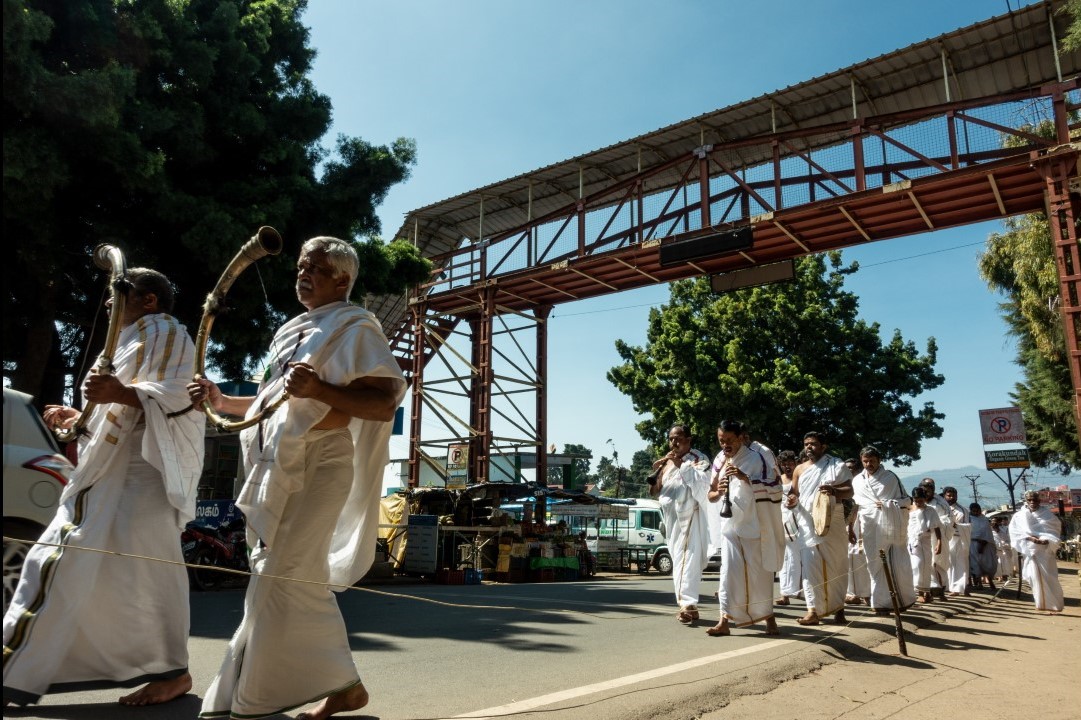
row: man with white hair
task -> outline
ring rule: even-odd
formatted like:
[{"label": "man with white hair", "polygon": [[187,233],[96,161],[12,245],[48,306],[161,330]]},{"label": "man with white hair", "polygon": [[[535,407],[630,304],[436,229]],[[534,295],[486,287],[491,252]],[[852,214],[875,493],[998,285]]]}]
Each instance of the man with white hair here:
[{"label": "man with white hair", "polygon": [[[303,244],[297,266],[296,295],[306,310],[279,328],[269,349],[270,364],[256,397],[227,397],[206,379],[188,385],[191,400],[199,406],[206,400],[219,412],[256,418],[287,391],[290,400],[241,434],[246,479],[237,501],[257,539],[250,562],[254,572],[245,597],[245,614],[203,702],[201,717],[264,717],[319,700],[318,706],[297,716],[306,720],[323,720],[336,713],[359,709],[368,703],[368,694],[354,663],[344,622],[333,593],[357,583],[374,561],[379,515],[380,486],[394,413],[405,392],[405,381],[375,315],[348,302],[360,265],[352,245],[336,238],[316,237]],[[283,576],[301,583],[260,576]]]},{"label": "man with white hair", "polygon": [[1038,491],[1027,491],[1024,496],[1024,507],[1016,512],[1010,522],[1009,528],[1011,543],[1018,553],[1022,579],[1030,584],[1036,609],[1053,614],[1061,612],[1064,607],[1064,594],[1058,577],[1056,551],[1060,540],[1061,522],[1048,508],[1042,507]]}]

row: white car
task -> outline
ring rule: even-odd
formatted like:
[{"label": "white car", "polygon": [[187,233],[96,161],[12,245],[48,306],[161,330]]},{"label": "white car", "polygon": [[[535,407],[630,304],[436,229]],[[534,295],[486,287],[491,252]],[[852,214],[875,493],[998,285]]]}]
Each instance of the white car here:
[{"label": "white car", "polygon": [[32,405],[32,396],[4,387],[3,414],[4,449],[3,454],[3,525],[4,607],[6,611],[15,590],[30,543],[18,540],[32,541],[37,539],[55,515],[60,495],[74,467],[61,452],[56,440]]}]

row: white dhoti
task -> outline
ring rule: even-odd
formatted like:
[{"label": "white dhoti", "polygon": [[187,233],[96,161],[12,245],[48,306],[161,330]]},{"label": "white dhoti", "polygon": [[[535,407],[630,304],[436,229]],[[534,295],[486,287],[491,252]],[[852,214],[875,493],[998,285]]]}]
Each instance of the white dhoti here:
[{"label": "white dhoti", "polygon": [[955,525],[955,532],[949,543],[949,554],[948,587],[951,593],[966,593],[968,588],[970,561],[970,537],[971,527],[968,523],[962,524]]},{"label": "white dhoti", "polygon": [[272,549],[258,544],[252,553],[251,566],[254,574],[246,591],[244,619],[232,639],[220,671],[205,695],[200,718],[231,717],[256,718],[277,714],[324,697],[361,682],[352,657],[345,624],[330,586],[258,577],[268,575],[324,583],[330,575],[329,552],[332,531],[352,486],[354,450],[349,428],[310,431],[305,451],[305,475],[302,488],[288,498]]},{"label": "white dhoti", "polygon": [[[778,574],[779,592],[782,597],[795,597],[801,592],[802,578],[802,554],[797,541],[793,539],[786,541],[782,568]],[[788,527],[786,522],[786,532]]]},{"label": "white dhoti", "polygon": [[1016,564],[1017,552],[1011,547],[1008,529],[1004,525],[994,531],[997,556],[997,572],[1001,577],[1008,578],[1016,574]]},{"label": "white dhoti", "polygon": [[840,502],[835,503],[830,530],[825,537],[817,538],[817,544],[802,548],[803,583],[804,597],[808,608],[813,610],[820,616],[830,615],[844,609],[844,599],[848,585],[848,559],[846,529],[842,506]]},{"label": "white dhoti", "polygon": [[700,600],[700,589],[703,569],[708,562],[708,531],[703,514],[698,510],[697,506],[692,506],[689,511],[679,514],[677,523],[668,525],[673,531],[667,542],[673,563],[673,585],[677,602],[680,608],[696,607]]},{"label": "white dhoti", "polygon": [[1023,559],[1022,572],[1022,579],[1029,584],[1033,597],[1036,610],[1052,612],[1061,612],[1064,607],[1064,593],[1058,576],[1056,555],[1053,549],[1044,546],[1030,554],[1026,554]]},{"label": "white dhoti", "polygon": [[933,562],[932,553],[932,541],[930,532],[925,532],[910,540],[907,548],[911,563],[911,577],[916,591],[922,593],[930,592]]},{"label": "white dhoti", "polygon": [[931,587],[937,590],[945,590],[949,585],[949,569],[950,565],[948,548],[944,548],[938,555],[933,556],[931,570]]},{"label": "white dhoti", "polygon": [[[1060,613],[1064,607],[1064,594],[1058,577],[1056,552],[1059,542],[1062,522],[1045,507],[1040,507],[1034,510],[1028,506],[1015,513],[1010,522],[1009,531],[1012,546],[1017,550],[1022,579],[1029,584],[1037,610]],[[1039,543],[1031,539],[1039,539]]]},{"label": "white dhoti", "polygon": [[869,573],[868,556],[858,543],[849,547],[849,580],[847,588],[847,595],[862,598],[869,598],[871,594],[871,577]]},{"label": "white dhoti", "polygon": [[722,546],[721,576],[718,597],[722,616],[738,627],[754,624],[773,616],[773,572],[763,567],[761,538],[745,538],[728,534]]},{"label": "white dhoti", "polygon": [[[46,693],[120,686],[129,687],[155,680],[171,679],[187,673],[189,620],[188,581],[180,549],[177,511],[168,500],[161,474],[140,456],[144,431],[140,428],[122,436],[115,450],[115,469],[64,502],[39,541],[64,546],[35,545],[27,555],[21,580],[4,621],[4,697],[20,704],[35,702]],[[90,548],[166,560],[176,564],[84,551],[77,548]]]},{"label": "white dhoti", "polygon": [[[798,524],[795,511],[782,505],[781,512],[784,541],[784,554],[781,568],[778,572],[779,593],[781,597],[795,597],[801,592],[802,574],[802,567]],[[791,488],[791,484],[784,484],[781,489],[786,498]]]},{"label": "white dhoti", "polygon": [[[912,581],[915,575],[912,565],[912,558],[909,548],[904,543],[892,543],[884,548],[874,547],[874,541],[864,541],[870,578],[871,604],[875,609],[892,609],[892,603],[889,587],[889,580],[892,579],[899,606],[903,609],[915,603],[915,589]],[[879,550],[886,550],[886,558],[892,576],[888,580]]]}]

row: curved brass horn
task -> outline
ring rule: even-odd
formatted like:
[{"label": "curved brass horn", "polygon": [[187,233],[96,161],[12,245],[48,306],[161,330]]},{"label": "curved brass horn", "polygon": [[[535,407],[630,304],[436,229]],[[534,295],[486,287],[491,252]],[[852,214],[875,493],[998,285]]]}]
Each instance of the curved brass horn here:
[{"label": "curved brass horn", "polygon": [[[119,248],[110,244],[100,244],[94,250],[93,261],[101,269],[110,271],[109,289],[112,302],[111,306],[105,346],[98,358],[94,369],[97,374],[108,375],[114,373],[113,361],[124,315],[128,290],[132,287],[127,277],[127,270],[125,257]],[[53,433],[60,442],[70,442],[86,432],[85,428],[97,404],[89,401],[83,408],[81,414],[70,428],[54,428]]]},{"label": "curved brass horn", "polygon": [[[204,311],[195,341],[194,380],[205,379],[205,357],[210,330],[215,318],[224,308],[223,300],[234,281],[249,265],[264,257],[278,255],[283,247],[282,238],[274,228],[264,225],[242,247],[230,262],[204,303]],[[208,400],[203,402],[203,408],[210,423],[221,432],[235,432],[254,425],[271,414],[288,399],[288,393],[284,392],[275,401],[268,405],[256,416],[243,420],[234,421],[226,420],[215,411]]]}]

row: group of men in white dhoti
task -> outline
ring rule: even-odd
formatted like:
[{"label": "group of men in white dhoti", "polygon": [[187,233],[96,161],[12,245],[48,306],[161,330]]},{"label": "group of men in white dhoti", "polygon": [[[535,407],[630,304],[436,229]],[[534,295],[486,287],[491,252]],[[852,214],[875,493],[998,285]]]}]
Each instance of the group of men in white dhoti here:
[{"label": "group of men in white dhoti", "polygon": [[[786,606],[802,596],[807,612],[796,622],[813,626],[831,617],[836,624],[846,622],[845,603],[867,603],[876,615],[887,615],[939,597],[968,595],[972,586],[993,589],[1004,533],[997,534],[977,503],[963,509],[952,486],[936,496],[934,479],[924,478],[909,496],[896,474],[883,466],[880,450],[870,445],[861,450],[856,472],[829,452],[824,435],[810,431],[804,438],[801,464],[791,450],[777,455],[751,438],[746,426],[728,419],[716,429],[720,451],[708,468],[685,425],[674,425],[669,432],[670,452],[656,461],[650,482],[653,494],[660,498],[675,567],[673,577],[680,623],[692,625],[698,621],[701,574],[712,549],[722,557],[717,596],[721,618],[706,632],[713,636],[728,636],[733,629],[764,622],[767,634],[779,633],[774,606]],[[1034,559],[1024,579],[1038,585],[1037,608],[1062,607],[1053,567],[1056,518],[1047,511],[1016,514],[1014,523],[1026,522],[1024,533],[1013,532],[1013,551]],[[851,499],[851,510],[846,522],[844,504]],[[780,591],[773,599],[774,576]]]},{"label": "group of men in white dhoti", "polygon": [[[245,481],[237,500],[254,541],[244,614],[218,674],[205,694],[200,717],[262,718],[315,702],[315,707],[296,717],[317,720],[365,706],[369,696],[353,661],[345,624],[333,594],[356,583],[374,561],[382,471],[387,461],[391,421],[405,390],[405,382],[375,316],[347,302],[360,266],[351,243],[322,236],[304,243],[297,265],[296,294],[305,311],[282,326],[269,349],[270,364],[256,397],[226,397],[210,380],[193,379],[193,344],[183,327],[167,314],[172,305],[172,287],[160,273],[139,268],[127,271],[127,306],[112,375],[90,374],[83,387],[84,400],[100,405],[80,443],[80,461],[55,519],[30,552],[15,597],[4,619],[4,704],[36,702],[44,693],[91,687],[146,685],[119,701],[132,706],[166,702],[192,690],[187,665],[188,591],[178,532],[194,515],[196,485],[202,470],[206,405],[223,414],[258,419],[241,435]],[[71,408],[50,405],[43,417],[51,427],[71,426],[80,413]],[[120,552],[141,558],[108,558],[79,548]]]}]

